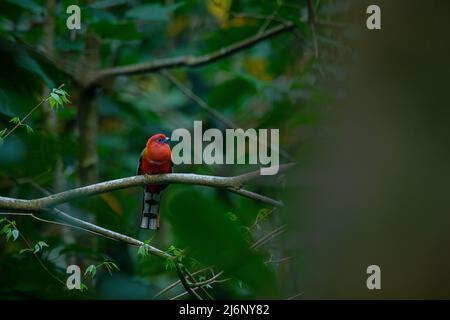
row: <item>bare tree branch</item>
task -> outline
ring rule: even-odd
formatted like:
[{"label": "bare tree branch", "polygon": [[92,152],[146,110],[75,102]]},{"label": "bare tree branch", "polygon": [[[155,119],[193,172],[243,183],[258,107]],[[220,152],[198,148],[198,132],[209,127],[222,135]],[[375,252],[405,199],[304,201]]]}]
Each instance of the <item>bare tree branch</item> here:
[{"label": "bare tree branch", "polygon": [[133,75],[154,72],[166,69],[185,66],[190,67],[196,67],[211,63],[223,58],[228,57],[236,53],[252,46],[262,41],[294,28],[294,24],[290,22],[286,22],[270,29],[262,34],[257,34],[229,46],[220,49],[214,52],[208,54],[196,56],[184,56],[169,58],[165,58],[149,62],[132,65],[114,67],[102,70],[92,79],[90,84],[96,84],[104,79],[122,75]]},{"label": "bare tree branch", "polygon": [[286,225],[283,225],[279,227],[270,232],[252,244],[251,249],[256,249],[260,247],[266,243],[267,242],[284,232],[286,228]]},{"label": "bare tree branch", "polygon": [[[88,222],[73,217],[68,214],[57,209],[52,209],[47,212],[61,219],[70,223],[70,225],[66,225],[65,226],[75,227],[116,241],[121,241],[133,246],[145,246],[148,252],[154,255],[169,259],[173,259],[176,257],[138,240],[122,234],[100,227]],[[181,270],[185,270],[190,275],[186,269],[181,264],[177,263],[176,264],[177,275],[180,277],[180,281],[188,292],[196,299],[199,295],[192,290],[190,284],[188,284]],[[0,215],[27,215],[44,222],[64,225],[56,222],[38,218],[32,214],[28,213],[0,213]],[[61,283],[65,285],[65,283],[63,283],[49,271],[36,254],[34,254],[43,268],[53,277]],[[21,233],[19,233],[29,248],[31,248],[29,244]]]},{"label": "bare tree branch", "polygon": [[[141,175],[113,180],[103,182],[73,189],[40,198],[28,200],[3,197],[0,197],[0,209],[27,212],[35,212],[50,209],[57,205],[79,198],[137,186],[141,186],[149,184],[168,184],[172,183],[200,185],[226,189],[246,197],[274,205],[280,205],[281,203],[269,198],[242,189],[242,186],[249,181],[261,177],[259,169],[242,175],[231,177],[226,177],[178,173],[154,175]],[[279,173],[292,166],[294,164],[286,164],[279,167]]]},{"label": "bare tree branch", "polygon": [[[248,197],[261,201],[265,198],[270,199],[271,204],[276,204],[275,200],[241,189],[240,189],[243,184],[260,176],[258,170],[241,175],[232,177],[209,176],[190,174],[179,174],[145,175],[137,176],[103,182],[62,192],[36,199],[29,200],[0,197],[0,209],[15,211],[15,212],[3,214],[19,214],[34,213],[30,216],[44,222],[51,222],[44,219],[39,219],[35,215],[46,213],[56,218],[66,222],[71,226],[77,227],[108,238],[126,243],[137,247],[144,246],[151,254],[166,258],[173,258],[172,255],[136,239],[96,225],[74,217],[54,207],[59,204],[78,198],[141,185],[165,183],[179,183],[200,185],[225,188],[229,190]],[[280,172],[285,170],[294,164],[286,164],[279,167]]]},{"label": "bare tree branch", "polygon": [[230,14],[233,18],[244,19],[250,19],[268,21],[266,20],[277,22],[286,25],[289,21],[278,17],[276,14],[276,10],[275,13],[268,16],[266,15],[256,13],[236,12],[230,12]]},{"label": "bare tree branch", "polygon": [[235,123],[225,117],[220,113],[210,106],[202,99],[198,96],[191,90],[177,79],[169,72],[164,69],[160,71],[162,75],[176,86],[181,92],[200,106],[204,110],[217,120],[227,127],[236,129],[239,127]]}]

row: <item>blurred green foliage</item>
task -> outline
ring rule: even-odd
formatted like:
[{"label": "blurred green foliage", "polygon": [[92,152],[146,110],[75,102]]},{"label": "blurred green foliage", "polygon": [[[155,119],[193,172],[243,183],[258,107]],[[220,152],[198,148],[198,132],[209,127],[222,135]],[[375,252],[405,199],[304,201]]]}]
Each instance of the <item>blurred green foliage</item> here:
[{"label": "blurred green foliage", "polygon": [[[0,195],[21,198],[34,198],[43,195],[33,184],[38,184],[51,192],[55,191],[54,174],[59,158],[63,164],[64,187],[68,189],[79,185],[76,158],[80,148],[76,124],[80,90],[75,76],[94,73],[96,69],[145,62],[162,58],[209,53],[275,26],[278,22],[265,19],[235,18],[233,13],[273,16],[296,24],[295,32],[285,32],[224,59],[196,68],[179,68],[169,71],[214,109],[243,128],[280,128],[282,149],[295,153],[326,111],[321,103],[328,98],[318,84],[318,78],[332,68],[326,58],[338,50],[329,38],[330,32],[317,27],[314,33],[306,21],[306,1],[238,1],[224,0],[196,1],[124,1],[120,0],[80,1],[82,30],[70,32],[66,27],[66,9],[73,1],[58,1],[54,9],[54,52],[50,56],[43,51],[44,29],[48,22],[44,0],[0,1],[0,129],[9,128],[11,117],[23,117],[44,95],[44,88],[52,89],[63,83],[72,103],[56,111],[57,124],[51,131],[45,125],[45,111],[38,109],[26,123],[34,129],[32,136],[19,129],[0,146]],[[268,215],[269,206],[217,189],[173,184],[165,192],[162,203],[162,228],[154,235],[138,228],[142,192],[140,188],[127,189],[73,202],[61,207],[64,211],[81,218],[94,220],[100,226],[144,240],[163,250],[179,248],[187,267],[192,271],[211,266],[217,272],[223,269],[226,281],[210,285],[211,295],[217,298],[282,298],[292,295],[280,281],[280,273],[287,272],[280,265],[265,263],[279,249],[271,248],[250,249],[251,244],[280,224],[279,214],[296,214],[284,211]],[[75,229],[41,222],[27,217],[16,217],[16,227],[31,245],[43,241],[50,246],[33,254],[18,254],[27,245],[21,238],[9,243],[2,237],[0,244],[0,298],[27,298],[102,298],[151,299],[154,294],[178,278],[164,259],[139,253],[137,249]],[[114,78],[104,84],[97,94],[96,104],[99,110],[99,133],[97,141],[100,181],[134,175],[141,151],[150,135],[159,132],[169,133],[180,126],[192,129],[194,120],[203,120],[204,126],[225,129],[222,123],[208,114],[159,73]],[[83,278],[89,289],[82,292],[65,290],[66,266],[71,261],[81,261],[95,281]],[[251,169],[243,166],[184,166],[174,168],[176,172],[231,175]],[[282,179],[271,178],[258,181],[251,187],[254,191],[278,198],[284,194]],[[331,1],[314,2],[316,14],[329,16],[341,10]],[[93,37],[100,40],[99,65],[89,63],[88,40]],[[109,268],[87,267],[100,265],[109,260],[120,268],[109,273]],[[181,286],[160,297],[168,298],[182,292]],[[322,59],[316,57],[317,45]],[[88,243],[72,239],[88,239]],[[209,273],[200,276],[208,279]]]}]

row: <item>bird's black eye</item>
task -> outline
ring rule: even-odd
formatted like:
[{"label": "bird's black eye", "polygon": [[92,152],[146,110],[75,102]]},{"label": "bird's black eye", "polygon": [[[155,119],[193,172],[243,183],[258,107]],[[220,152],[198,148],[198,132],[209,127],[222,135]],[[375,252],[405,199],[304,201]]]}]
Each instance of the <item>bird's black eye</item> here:
[{"label": "bird's black eye", "polygon": [[162,138],[158,138],[157,141],[158,142],[162,142],[163,139]]}]

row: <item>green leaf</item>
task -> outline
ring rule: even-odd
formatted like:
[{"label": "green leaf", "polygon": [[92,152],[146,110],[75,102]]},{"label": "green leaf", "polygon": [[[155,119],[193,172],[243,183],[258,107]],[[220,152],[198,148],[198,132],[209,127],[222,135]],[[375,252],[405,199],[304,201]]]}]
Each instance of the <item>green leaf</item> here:
[{"label": "green leaf", "polygon": [[7,130],[6,128],[0,131],[0,138],[4,136],[6,134]]},{"label": "green leaf", "polygon": [[26,248],[24,249],[23,249],[19,251],[19,255],[23,254],[25,252],[34,251],[32,249]]},{"label": "green leaf", "polygon": [[56,102],[53,98],[54,97],[49,97],[48,101],[49,100],[51,110],[53,110],[55,106]]},{"label": "green leaf", "polygon": [[184,256],[183,254],[183,250],[182,250],[178,248],[173,245],[170,245],[166,252],[176,257],[181,261]]},{"label": "green leaf", "polygon": [[66,92],[64,90],[56,88],[52,89],[52,91],[58,95],[66,95]]},{"label": "green leaf", "polygon": [[13,231],[12,229],[12,236],[14,241],[17,240],[18,236],[19,238],[19,233],[18,229],[14,229]]},{"label": "green leaf", "polygon": [[5,225],[0,232],[0,233],[5,234],[9,232],[11,228],[9,223]]},{"label": "green leaf", "polygon": [[64,103],[70,103],[70,100],[65,96],[67,95],[63,95],[62,94],[61,99]]},{"label": "green leaf", "polygon": [[84,274],[85,276],[89,275],[92,278],[94,278],[96,274],[97,271],[97,267],[95,265],[91,264],[86,270]]},{"label": "green leaf", "polygon": [[175,263],[174,259],[167,259],[166,262],[165,266],[166,270],[174,270],[176,266]]},{"label": "green leaf", "polygon": [[227,216],[228,216],[230,220],[234,222],[237,221],[237,217],[234,213],[230,212],[227,212]]},{"label": "green leaf", "polygon": [[110,275],[112,275],[112,272],[115,271],[120,271],[119,267],[113,262],[109,261],[106,261],[102,264],[104,264]]},{"label": "green leaf", "polygon": [[45,247],[49,247],[49,245],[43,241],[39,241],[39,242],[35,244],[34,248],[33,253],[37,253],[43,249]]},{"label": "green leaf", "polygon": [[26,124],[26,126],[25,124],[27,132],[29,135],[34,133],[34,130],[30,126]]},{"label": "green leaf", "polygon": [[151,238],[144,241],[145,244],[150,244],[152,241],[154,237]]},{"label": "green leaf", "polygon": [[57,105],[56,106],[58,110],[58,105],[59,103],[62,107],[62,102],[59,96],[56,94],[52,92],[51,94],[50,92],[51,97],[56,101]]},{"label": "green leaf", "polygon": [[14,117],[8,122],[15,124],[21,123],[20,122],[20,121],[19,117]]},{"label": "green leaf", "polygon": [[80,288],[80,290],[81,292],[88,291],[88,288],[85,284],[81,283]]},{"label": "green leaf", "polygon": [[145,245],[141,245],[139,248],[137,253],[139,257],[143,258],[148,256],[149,255],[148,250],[148,249]]},{"label": "green leaf", "polygon": [[66,96],[67,94],[66,92],[60,89],[53,89],[49,96],[47,100],[48,100],[50,104],[50,108],[53,110],[55,106],[58,111],[59,107],[59,106],[64,107],[65,103],[70,102],[67,98]]},{"label": "green leaf", "polygon": [[51,91],[56,94],[57,94],[63,103],[65,103],[70,102],[68,98],[68,93],[62,89],[58,89],[56,88]]},{"label": "green leaf", "polygon": [[266,218],[271,214],[272,210],[267,208],[266,208],[259,210],[259,211],[257,215],[258,218],[260,219],[264,219]]},{"label": "green leaf", "polygon": [[49,246],[46,242],[42,241],[39,241],[38,243],[41,248],[45,247],[49,247]]},{"label": "green leaf", "polygon": [[38,253],[41,249],[41,247],[37,244],[35,244],[34,248],[33,253]]},{"label": "green leaf", "polygon": [[[171,223],[173,232],[176,236],[176,244],[181,244],[189,249],[189,256],[197,260],[203,265],[216,265],[227,272],[229,276],[243,281],[253,290],[262,296],[273,297],[277,295],[277,288],[275,275],[272,269],[264,263],[266,258],[258,252],[250,249],[246,235],[241,230],[240,225],[231,221],[224,213],[232,211],[229,205],[216,200],[206,193],[201,193],[193,188],[188,190],[182,189],[177,193],[172,191],[167,197],[168,206],[165,215]],[[189,211],[189,215],[182,214]]]}]

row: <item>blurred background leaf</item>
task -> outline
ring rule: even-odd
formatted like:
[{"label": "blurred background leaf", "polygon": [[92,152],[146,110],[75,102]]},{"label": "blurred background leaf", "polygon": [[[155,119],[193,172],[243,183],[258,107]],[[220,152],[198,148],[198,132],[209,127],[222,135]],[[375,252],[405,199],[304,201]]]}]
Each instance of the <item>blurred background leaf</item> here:
[{"label": "blurred background leaf", "polygon": [[[286,32],[261,42],[229,57],[198,68],[176,68],[169,71],[179,82],[211,108],[242,128],[280,128],[280,144],[288,155],[301,151],[320,125],[329,94],[318,80],[333,76],[331,66],[341,48],[332,29],[317,27],[315,35],[303,18],[307,2],[290,1],[228,0],[194,1],[124,1],[120,0],[80,1],[82,29],[69,31],[66,26],[66,7],[74,3],[69,0],[57,1],[50,16],[45,10],[50,1],[42,0],[0,1],[0,130],[11,128],[10,118],[24,116],[46,95],[46,91],[63,84],[72,103],[49,114],[49,106],[45,103],[25,121],[33,128],[33,135],[20,127],[0,145],[0,195],[29,199],[43,196],[38,185],[50,193],[81,185],[79,156],[85,145],[80,142],[79,117],[87,97],[96,97],[91,102],[98,111],[98,134],[94,142],[98,157],[98,180],[102,181],[134,175],[142,149],[150,136],[158,132],[167,133],[181,127],[192,129],[194,120],[202,120],[205,128],[227,129],[221,120],[214,117],[160,73],[122,76],[106,80],[93,92],[82,91],[86,81],[100,69],[153,61],[157,59],[210,53],[279,25],[281,20],[293,22],[297,26],[294,32]],[[61,208],[70,214],[94,222],[103,227],[144,240],[152,239],[151,244],[166,251],[172,246],[182,250],[185,265],[192,273],[214,265],[213,272],[225,271],[218,282],[207,288],[215,298],[285,298],[302,291],[289,261],[273,263],[273,260],[285,258],[288,253],[280,243],[283,235],[278,235],[256,250],[250,249],[253,243],[282,226],[281,215],[296,216],[298,211],[273,211],[266,206],[223,190],[171,184],[166,190],[161,202],[162,228],[155,234],[138,228],[143,188],[132,188],[72,202]],[[10,299],[33,298],[103,298],[150,299],[159,291],[178,279],[175,270],[167,268],[165,260],[154,256],[138,257],[138,249],[79,230],[41,222],[25,217],[16,217],[17,228],[31,244],[43,241],[51,245],[39,255],[46,270],[34,256],[17,254],[27,246],[21,237],[14,242],[0,240],[0,297]],[[101,263],[106,260],[115,262],[121,269],[111,275],[100,268],[91,282],[86,279],[87,291],[68,291],[56,278],[65,282],[67,264],[80,263],[83,274],[87,266]],[[218,175],[238,174],[256,168],[242,165],[229,166],[181,165],[174,171]],[[248,189],[276,198],[283,197],[286,191],[283,176],[254,181]],[[333,0],[316,2],[316,14],[329,18],[340,10]],[[53,36],[51,55],[46,52],[51,16]],[[160,297],[172,298],[184,291],[178,286]],[[213,276],[209,270],[196,276],[199,281]],[[319,41],[319,57],[315,56],[315,40]],[[237,13],[260,17],[236,18]],[[291,161],[290,157],[282,156],[281,163]],[[261,219],[261,212],[272,212]]]}]

